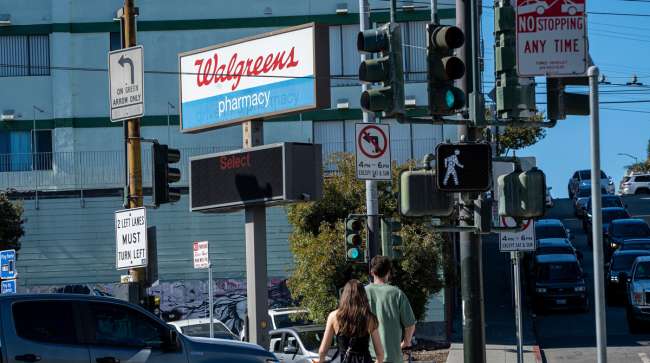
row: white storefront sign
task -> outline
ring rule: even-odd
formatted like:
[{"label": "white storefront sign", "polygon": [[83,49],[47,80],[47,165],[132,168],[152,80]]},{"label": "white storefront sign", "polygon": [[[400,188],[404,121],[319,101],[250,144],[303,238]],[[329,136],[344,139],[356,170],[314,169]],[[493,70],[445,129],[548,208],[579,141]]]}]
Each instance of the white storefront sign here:
[{"label": "white storefront sign", "polygon": [[146,267],[148,254],[147,245],[147,231],[146,208],[139,208],[122,210],[115,212],[116,248],[116,267],[118,270],[141,267]]},{"label": "white storefront sign", "polygon": [[585,0],[516,0],[517,71],[521,77],[534,76],[575,76],[584,75],[586,71],[588,54],[587,43]]}]

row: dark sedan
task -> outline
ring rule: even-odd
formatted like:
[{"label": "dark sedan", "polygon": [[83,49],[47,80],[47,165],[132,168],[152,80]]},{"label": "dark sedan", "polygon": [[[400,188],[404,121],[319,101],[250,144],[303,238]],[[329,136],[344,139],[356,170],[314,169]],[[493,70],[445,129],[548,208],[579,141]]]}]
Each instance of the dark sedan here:
[{"label": "dark sedan", "polygon": [[[613,220],[620,219],[630,219],[630,214],[626,209],[619,207],[610,207],[606,208],[602,208],[602,231],[605,236],[608,232],[609,225]],[[589,246],[592,246],[592,221],[591,212],[587,216],[587,226],[586,230],[588,241]]]},{"label": "dark sedan", "polygon": [[533,275],[532,292],[532,301],[535,311],[540,311],[548,309],[559,309],[576,308],[584,311],[588,311],[588,296],[586,290],[585,277],[579,262],[574,254],[551,254],[549,255],[539,255],[535,257],[535,267]]},{"label": "dark sedan", "polygon": [[606,238],[605,245],[607,253],[605,256],[606,259],[627,240],[638,238],[650,238],[650,228],[644,220],[638,219],[618,219],[611,222]]},{"label": "dark sedan", "polygon": [[637,238],[633,239],[629,239],[624,241],[624,243],[620,246],[618,250],[650,250],[650,238]]},{"label": "dark sedan", "polygon": [[650,256],[650,250],[616,250],[609,261],[605,266],[607,270],[606,275],[606,289],[608,302],[620,301],[624,298],[627,284],[627,278],[630,274],[632,266],[636,258],[640,256]]}]

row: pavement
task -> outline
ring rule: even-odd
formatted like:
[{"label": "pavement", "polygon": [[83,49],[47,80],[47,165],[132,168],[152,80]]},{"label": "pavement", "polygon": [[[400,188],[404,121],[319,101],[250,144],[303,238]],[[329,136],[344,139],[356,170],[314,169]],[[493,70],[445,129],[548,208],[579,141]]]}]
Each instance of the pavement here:
[{"label": "pavement", "polygon": [[[504,345],[488,344],[486,347],[486,362],[491,363],[517,363],[516,346],[510,345]],[[540,353],[539,347],[535,345],[524,345],[524,363],[541,363],[542,359]],[[460,363],[464,362],[462,343],[453,343],[449,350],[449,354],[446,363]]]}]

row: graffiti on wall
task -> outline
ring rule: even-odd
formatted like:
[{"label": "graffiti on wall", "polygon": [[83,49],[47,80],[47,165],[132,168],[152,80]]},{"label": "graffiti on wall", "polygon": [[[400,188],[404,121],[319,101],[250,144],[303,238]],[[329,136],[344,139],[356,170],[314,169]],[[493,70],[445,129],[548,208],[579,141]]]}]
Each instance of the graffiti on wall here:
[{"label": "graffiti on wall", "polygon": [[[162,297],[160,309],[163,320],[170,321],[209,317],[207,280],[184,280],[180,281],[161,282],[157,286],[149,288],[148,293]],[[214,318],[226,324],[233,332],[238,333],[243,326],[246,315],[246,281],[234,279],[218,279],[213,281],[213,288]],[[99,296],[110,296],[126,300],[128,299],[128,290],[126,285],[117,283],[109,284],[92,284],[57,286],[36,286],[23,288],[28,293],[78,293]],[[294,305],[284,279],[270,279],[268,284],[269,292],[269,308],[276,308]]]}]

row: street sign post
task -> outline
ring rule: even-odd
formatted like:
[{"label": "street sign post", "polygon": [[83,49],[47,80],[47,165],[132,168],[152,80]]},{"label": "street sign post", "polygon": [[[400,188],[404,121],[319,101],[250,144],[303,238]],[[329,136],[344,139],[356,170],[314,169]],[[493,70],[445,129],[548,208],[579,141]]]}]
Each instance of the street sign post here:
[{"label": "street sign post", "polygon": [[116,211],[115,216],[116,246],[116,266],[117,270],[145,267],[147,267],[148,257],[146,208],[138,208]]},{"label": "street sign post", "polygon": [[585,75],[588,61],[585,0],[516,0],[517,73],[521,76],[568,76]]},{"label": "street sign post", "polygon": [[0,279],[6,280],[7,279],[15,279],[17,276],[16,265],[15,267],[16,259],[16,253],[14,249],[10,250],[6,250],[0,251]]},{"label": "street sign post", "polygon": [[355,136],[356,144],[356,169],[357,179],[364,180],[392,180],[391,168],[390,135],[389,125],[385,124],[379,124],[357,123]]},{"label": "street sign post", "polygon": [[13,294],[17,293],[16,279],[11,279],[9,280],[5,280],[1,281],[1,285],[0,294]]},{"label": "street sign post", "polygon": [[110,52],[108,56],[110,107],[110,115],[111,121],[116,122],[132,118],[142,117],[144,114],[144,92],[143,81],[144,77],[143,62],[143,46],[136,46],[134,47],[121,49]]},{"label": "street sign post", "polygon": [[437,170],[436,177],[438,188],[439,190],[449,192],[479,192],[489,190],[491,185],[491,171],[492,166],[491,153],[491,145],[483,143],[461,143],[459,144],[439,144],[436,150],[436,166]]},{"label": "street sign post", "polygon": [[209,306],[208,304],[210,324],[209,330],[210,338],[214,338],[213,313],[213,286],[212,271],[210,259],[209,254],[209,241],[201,241],[199,242],[193,242],[193,261],[195,269],[208,269],[208,294]]}]

